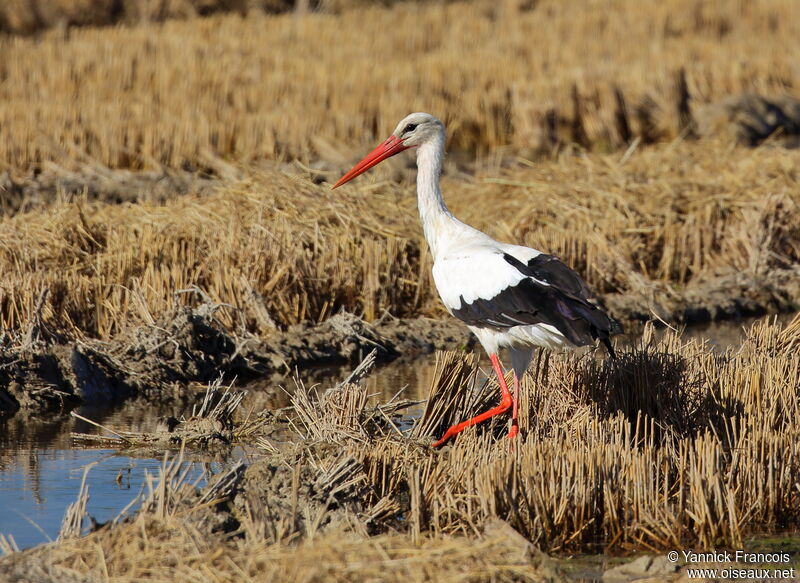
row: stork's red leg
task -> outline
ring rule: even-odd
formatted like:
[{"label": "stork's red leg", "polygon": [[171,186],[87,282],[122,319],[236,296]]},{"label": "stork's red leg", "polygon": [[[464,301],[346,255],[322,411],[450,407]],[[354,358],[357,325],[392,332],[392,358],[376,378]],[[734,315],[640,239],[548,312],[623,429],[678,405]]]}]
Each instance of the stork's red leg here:
[{"label": "stork's red leg", "polygon": [[520,388],[520,382],[515,372],[514,379],[514,383],[512,399],[513,403],[512,408],[512,420],[510,429],[508,434],[508,438],[513,438],[517,436],[519,432],[518,419],[518,408]]},{"label": "stork's red leg", "polygon": [[497,354],[491,354],[490,357],[494,370],[497,376],[501,391],[501,401],[499,405],[466,421],[456,424],[448,429],[441,439],[434,443],[432,447],[438,447],[444,444],[447,440],[469,427],[479,423],[499,414],[506,412],[512,405],[512,397],[508,389]]}]

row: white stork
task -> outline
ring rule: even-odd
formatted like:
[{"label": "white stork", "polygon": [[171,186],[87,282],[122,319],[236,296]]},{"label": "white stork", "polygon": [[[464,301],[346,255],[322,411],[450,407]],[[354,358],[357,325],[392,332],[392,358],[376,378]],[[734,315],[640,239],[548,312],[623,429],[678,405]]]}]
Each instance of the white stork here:
[{"label": "white stork", "polygon": [[[412,113],[401,121],[391,135],[343,176],[332,188],[337,188],[384,160],[410,148],[417,148],[417,184],[418,206],[424,233],[433,257],[433,278],[442,302],[450,313],[464,322],[475,335],[489,355],[502,392],[500,405],[452,427],[433,446],[438,447],[464,429],[512,408],[512,420],[508,438],[518,435],[518,399],[520,380],[531,361],[534,347],[558,348],[587,345],[600,338],[613,358],[614,352],[608,337],[623,330],[618,323],[590,301],[590,291],[580,276],[556,258],[531,248],[498,242],[454,217],[444,203],[439,184],[444,155],[445,139],[444,124],[428,113]],[[509,392],[498,356],[499,348],[508,348],[514,375],[514,392]]]}]

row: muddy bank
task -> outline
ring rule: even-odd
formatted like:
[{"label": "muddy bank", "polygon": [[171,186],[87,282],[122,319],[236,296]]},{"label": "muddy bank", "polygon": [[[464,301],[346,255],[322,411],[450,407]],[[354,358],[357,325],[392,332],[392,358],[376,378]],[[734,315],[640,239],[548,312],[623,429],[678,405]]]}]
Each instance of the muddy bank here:
[{"label": "muddy bank", "polygon": [[116,170],[96,165],[84,166],[71,170],[49,163],[45,167],[20,176],[7,172],[0,173],[0,218],[51,205],[60,198],[85,197],[87,201],[97,201],[109,204],[136,203],[140,202],[163,203],[168,200],[191,192],[200,194],[209,193],[220,184],[214,176],[220,174],[212,168],[191,172],[183,170],[163,169],[159,171],[142,171]]},{"label": "muddy bank", "polygon": [[767,314],[800,311],[800,267],[795,266],[788,269],[776,269],[757,274],[742,272],[702,279],[682,287],[661,282],[649,281],[639,289],[622,294],[607,294],[603,299],[612,314],[623,321],[640,323],[654,320],[670,323],[696,324],[758,316]]},{"label": "muddy bank", "polygon": [[136,396],[164,402],[184,399],[196,390],[195,385],[222,379],[241,382],[275,376],[276,385],[300,367],[357,363],[375,349],[380,362],[458,346],[470,346],[472,341],[467,330],[457,322],[427,319],[393,320],[370,324],[351,314],[342,313],[319,325],[299,324],[263,339],[246,334],[240,336],[226,329],[214,316],[221,306],[206,303],[195,307],[181,307],[150,326],[142,326],[109,342],[90,340],[67,341],[39,320],[31,323],[23,334],[16,336],[6,333],[0,339],[3,349],[0,359],[0,415],[9,416],[21,410],[37,414],[64,414],[79,404],[106,404]]}]

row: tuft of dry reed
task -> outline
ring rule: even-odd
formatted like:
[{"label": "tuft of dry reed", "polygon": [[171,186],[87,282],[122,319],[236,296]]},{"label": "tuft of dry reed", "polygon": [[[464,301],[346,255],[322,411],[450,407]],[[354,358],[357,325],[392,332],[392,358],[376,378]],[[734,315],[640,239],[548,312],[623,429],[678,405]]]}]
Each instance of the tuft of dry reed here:
[{"label": "tuft of dry reed", "polygon": [[[440,355],[427,410],[407,438],[369,430],[368,420],[358,414],[364,404],[352,404],[349,426],[330,427],[322,439],[345,448],[350,460],[349,479],[367,485],[366,510],[361,514],[374,528],[388,527],[400,512],[404,517],[401,528],[417,541],[426,535],[476,535],[487,520],[500,518],[533,543],[550,552],[685,548],[742,547],[747,536],[799,527],[800,471],[800,355],[784,350],[797,342],[799,315],[786,328],[766,320],[745,331],[742,347],[714,354],[704,342],[686,341],[671,333],[656,341],[651,326],[634,346],[620,351],[618,360],[597,361],[591,353],[547,357],[524,379],[520,408],[522,439],[509,443],[504,437],[507,420],[468,429],[442,452],[416,446],[453,423],[485,410],[491,394],[500,392],[492,377],[477,385],[478,365],[472,357],[453,352]],[[342,415],[340,403],[321,401],[319,419]],[[455,417],[452,402],[460,398],[465,404]]]},{"label": "tuft of dry reed", "polygon": [[158,431],[147,433],[115,429],[95,422],[72,411],[70,415],[103,430],[104,434],[90,434],[73,432],[71,436],[74,441],[97,446],[114,447],[125,450],[142,449],[159,451],[173,449],[178,447],[202,450],[211,450],[217,447],[225,448],[235,441],[243,441],[254,434],[258,434],[267,422],[263,416],[250,416],[235,423],[234,417],[248,391],[234,390],[233,384],[223,387],[222,376],[207,385],[206,391],[201,402],[192,409],[191,415],[165,423],[165,427]]},{"label": "tuft of dry reed", "polygon": [[0,551],[4,557],[13,553],[21,551],[20,550],[13,536],[13,535],[0,534]]},{"label": "tuft of dry reed", "polygon": [[[799,315],[785,328],[765,320],[746,331],[742,347],[715,355],[706,345],[671,334],[656,342],[649,330],[637,345],[621,352],[619,360],[599,362],[587,355],[552,356],[523,381],[520,421],[525,438],[510,450],[504,439],[493,441],[491,431],[471,429],[450,449],[412,466],[402,459],[403,446],[387,442],[382,450],[365,453],[370,465],[381,465],[414,476],[410,512],[422,521],[421,531],[470,534],[489,517],[501,517],[528,539],[550,551],[611,548],[656,550],[694,545],[707,549],[725,545],[740,549],[747,534],[796,528],[800,520],[798,509],[800,469],[800,425],[800,356],[784,349],[796,343]],[[440,377],[436,384],[445,389],[452,386],[449,379]]]},{"label": "tuft of dry reed", "polygon": [[449,125],[451,149],[485,152],[505,145],[528,151],[550,150],[571,143],[607,151],[639,139],[645,143],[690,135],[696,107],[750,90],[771,96],[794,92],[799,10],[796,1],[717,1],[671,0],[654,4],[620,0],[605,3],[602,10],[587,10],[580,0],[484,2],[370,5],[334,14],[234,15],[124,27],[47,32],[34,39],[0,37],[0,152],[0,168],[31,168],[47,161],[93,160],[109,167],[214,167],[216,160],[252,161],[265,157],[340,160],[350,152],[340,144],[361,146],[385,136],[406,113],[419,110],[435,112]]},{"label": "tuft of dry reed", "polygon": [[[0,283],[0,326],[14,330],[35,313],[36,302],[43,289],[50,289],[42,317],[55,319],[62,330],[106,337],[119,331],[130,321],[153,324],[155,316],[177,303],[192,301],[180,290],[201,288],[218,303],[234,307],[245,319],[234,323],[267,332],[274,327],[270,316],[282,324],[327,318],[342,306],[361,306],[355,310],[372,319],[390,305],[419,306],[424,298],[417,281],[419,247],[398,233],[411,218],[388,219],[392,212],[375,196],[369,202],[356,195],[329,197],[322,189],[277,172],[267,172],[252,182],[238,184],[209,198],[184,197],[162,206],[90,204],[76,200],[39,213],[15,217],[0,223],[0,262],[6,275]],[[299,293],[283,294],[287,286]],[[226,323],[234,324],[229,311]],[[37,298],[25,297],[36,290]]]},{"label": "tuft of dry reed", "polygon": [[89,496],[87,478],[91,468],[97,463],[91,463],[85,467],[78,495],[76,501],[69,505],[66,510],[58,537],[58,541],[73,538],[78,538],[84,533],[82,528],[86,512]]},{"label": "tuft of dry reed", "polygon": [[[298,378],[296,387],[290,398],[292,406],[303,432],[304,440],[341,444],[356,442],[368,443],[385,436],[391,431],[402,434],[393,420],[400,411],[419,403],[414,401],[393,399],[386,403],[376,406],[370,404],[371,396],[360,382],[375,365],[377,350],[373,350],[351,374],[341,383],[320,393],[317,387],[307,387]],[[295,430],[301,431],[296,425]]]}]

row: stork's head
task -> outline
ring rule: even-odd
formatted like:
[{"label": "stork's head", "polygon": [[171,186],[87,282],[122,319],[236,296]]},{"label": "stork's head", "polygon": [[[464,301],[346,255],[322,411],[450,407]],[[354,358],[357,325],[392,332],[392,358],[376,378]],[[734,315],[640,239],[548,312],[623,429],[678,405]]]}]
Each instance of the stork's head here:
[{"label": "stork's head", "polygon": [[417,112],[409,115],[399,122],[393,133],[342,177],[332,188],[337,188],[384,160],[410,148],[418,147],[435,140],[443,135],[444,126],[437,118],[427,113]]},{"label": "stork's head", "polygon": [[430,114],[422,112],[419,112],[410,114],[400,121],[394,131],[392,136],[403,141],[405,148],[419,146],[427,141],[436,138],[443,130],[443,124],[435,117]]}]

